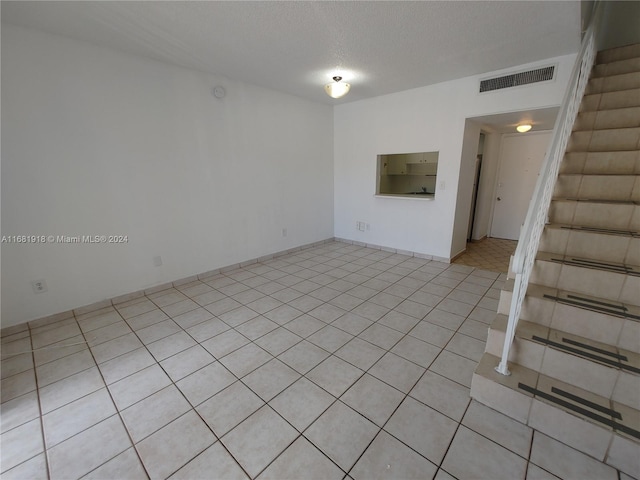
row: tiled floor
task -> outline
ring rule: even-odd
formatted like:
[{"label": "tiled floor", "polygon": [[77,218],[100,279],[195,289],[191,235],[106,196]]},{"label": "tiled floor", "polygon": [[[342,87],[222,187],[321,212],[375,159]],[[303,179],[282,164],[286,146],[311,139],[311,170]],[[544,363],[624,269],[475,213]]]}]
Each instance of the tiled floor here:
[{"label": "tiled floor", "polygon": [[467,478],[480,479],[577,478],[611,473],[612,469],[469,399],[470,376],[483,352],[488,323],[494,318],[503,275],[460,265],[452,265],[333,242],[180,286],[91,313],[48,324],[32,322],[29,329],[11,328],[2,339],[2,479],[16,479],[261,478],[282,479]]},{"label": "tiled floor", "polygon": [[467,248],[464,253],[454,260],[454,264],[466,265],[481,269],[504,273],[508,272],[510,258],[514,253],[517,245],[517,241],[497,238],[485,238],[478,242],[471,242],[467,243]]}]

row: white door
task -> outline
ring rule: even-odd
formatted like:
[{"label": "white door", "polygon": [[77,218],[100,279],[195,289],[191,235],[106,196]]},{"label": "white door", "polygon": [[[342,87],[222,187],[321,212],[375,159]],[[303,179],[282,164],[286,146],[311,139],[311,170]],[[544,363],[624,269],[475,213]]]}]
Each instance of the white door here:
[{"label": "white door", "polygon": [[490,237],[518,240],[521,226],[524,222],[530,201],[551,137],[550,131],[521,134],[509,134],[503,136],[499,164],[498,181]]}]

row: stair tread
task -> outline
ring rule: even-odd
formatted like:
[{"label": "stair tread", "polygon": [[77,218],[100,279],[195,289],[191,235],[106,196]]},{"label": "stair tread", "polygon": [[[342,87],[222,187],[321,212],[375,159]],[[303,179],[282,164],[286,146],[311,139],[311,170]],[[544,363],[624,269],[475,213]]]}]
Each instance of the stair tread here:
[{"label": "stair tread", "polygon": [[640,266],[614,262],[601,261],[592,259],[581,258],[573,255],[567,255],[550,252],[546,252],[538,251],[536,258],[537,260],[546,261],[550,261],[558,263],[567,264],[584,268],[590,268],[600,270],[604,270],[627,275],[640,276]]},{"label": "stair tread", "polygon": [[[499,358],[489,353],[484,353],[474,374],[481,376],[513,391],[551,405],[560,410],[606,429],[630,439],[640,444],[640,433],[638,423],[640,416],[640,411],[630,406],[618,404],[610,399],[563,382],[522,366],[516,363],[510,363],[510,376],[504,376],[494,371],[494,367],[499,363]],[[474,392],[472,386],[472,397]]]},{"label": "stair tread", "polygon": [[582,202],[600,204],[609,204],[632,205],[640,205],[640,202],[632,200],[615,200],[592,198],[587,198],[565,197],[553,197],[551,201],[561,201]]},{"label": "stair tread", "polygon": [[[527,296],[534,296],[556,302],[582,309],[633,320],[640,322],[640,307],[615,300],[570,291],[533,283],[529,283],[527,290]],[[513,291],[513,278],[505,282],[504,290],[508,291]]]},{"label": "stair tread", "polygon": [[640,176],[640,173],[633,172],[627,173],[604,173],[600,172],[596,173],[574,172],[563,172],[558,174],[561,176],[595,176],[610,177],[614,177],[618,176],[627,178],[628,177],[636,177]]},{"label": "stair tread", "polygon": [[[617,370],[622,370],[636,376],[640,376],[640,354],[623,349],[617,346],[601,342],[590,338],[577,335],[525,320],[519,320],[515,333],[516,337],[524,341],[531,341],[562,352],[579,357],[586,361],[595,362]],[[502,332],[506,330],[508,319],[507,315],[497,315],[490,328]]]},{"label": "stair tread", "polygon": [[552,223],[545,226],[548,229],[560,229],[576,231],[587,233],[602,234],[615,236],[634,237],[640,236],[640,231],[634,230],[625,230],[604,228],[600,228],[578,225]]}]

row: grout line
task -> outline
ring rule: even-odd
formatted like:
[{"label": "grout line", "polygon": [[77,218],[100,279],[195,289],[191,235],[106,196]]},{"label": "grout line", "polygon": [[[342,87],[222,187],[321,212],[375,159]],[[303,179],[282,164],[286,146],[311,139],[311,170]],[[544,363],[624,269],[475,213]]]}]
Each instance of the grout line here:
[{"label": "grout line", "polygon": [[[43,452],[45,456],[46,473],[47,479],[51,479],[51,469],[49,455],[45,435],[43,416],[42,404],[39,385],[36,370],[35,351],[32,351],[33,373],[35,381],[35,389],[38,402],[39,419]],[[34,349],[33,341],[33,337],[31,333],[31,329],[29,326],[29,337],[32,350]]]}]

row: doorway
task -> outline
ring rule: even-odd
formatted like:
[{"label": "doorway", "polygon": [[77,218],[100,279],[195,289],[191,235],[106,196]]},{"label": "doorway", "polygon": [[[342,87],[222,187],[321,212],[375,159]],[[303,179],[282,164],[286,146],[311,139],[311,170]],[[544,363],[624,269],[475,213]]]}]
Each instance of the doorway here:
[{"label": "doorway", "polygon": [[499,159],[498,178],[490,233],[492,237],[514,240],[518,240],[521,227],[524,222],[537,179],[548,148],[552,132],[547,131],[522,134],[507,134],[503,135]]}]

